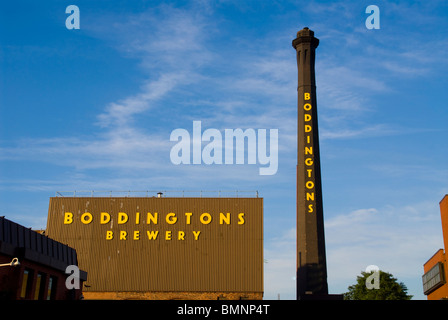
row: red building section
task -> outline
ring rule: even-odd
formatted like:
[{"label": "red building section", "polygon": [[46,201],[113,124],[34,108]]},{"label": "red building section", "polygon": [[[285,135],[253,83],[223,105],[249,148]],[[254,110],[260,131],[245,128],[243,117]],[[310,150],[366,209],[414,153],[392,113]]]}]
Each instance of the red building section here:
[{"label": "red building section", "polygon": [[447,254],[448,242],[448,195],[445,196],[440,203],[441,219],[444,243],[444,249],[439,249],[424,265],[423,285],[424,293],[427,297],[428,300],[448,300],[448,285],[446,281],[448,277]]}]

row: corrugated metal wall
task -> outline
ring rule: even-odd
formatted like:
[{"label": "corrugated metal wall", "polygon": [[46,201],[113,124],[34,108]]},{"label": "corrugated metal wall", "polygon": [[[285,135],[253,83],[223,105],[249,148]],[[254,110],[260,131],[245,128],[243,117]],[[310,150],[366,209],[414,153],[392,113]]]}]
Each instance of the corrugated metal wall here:
[{"label": "corrugated metal wall", "polygon": [[[131,197],[115,198],[76,198],[59,197],[50,199],[47,227],[47,235],[76,249],[80,268],[88,272],[87,291],[217,291],[240,292],[263,292],[263,198],[135,198]],[[147,212],[158,212],[158,224],[147,224]],[[225,214],[230,213],[231,224],[220,224],[220,212]],[[92,223],[84,224],[81,220],[81,216],[88,211],[93,217]],[[199,217],[204,213],[209,213],[213,220],[208,224],[202,224]],[[107,224],[100,224],[100,212],[107,212],[111,218]],[[118,224],[118,212],[127,213],[129,220],[123,224]],[[166,222],[167,213],[175,213],[178,221],[172,225]],[[64,224],[64,212],[72,212],[74,221],[70,224]],[[157,240],[148,240],[147,231],[159,231]],[[244,224],[238,224],[238,213],[244,213]],[[113,239],[107,241],[106,236],[107,231],[113,231]],[[120,240],[120,231],[126,231],[127,240]],[[185,232],[184,240],[178,240],[179,231]],[[166,231],[171,231],[171,240],[165,240]],[[139,231],[139,240],[134,240],[134,231]],[[192,231],[201,231],[197,241]],[[189,225],[185,213],[192,213]],[[140,213],[139,223],[136,225],[136,212]]]}]

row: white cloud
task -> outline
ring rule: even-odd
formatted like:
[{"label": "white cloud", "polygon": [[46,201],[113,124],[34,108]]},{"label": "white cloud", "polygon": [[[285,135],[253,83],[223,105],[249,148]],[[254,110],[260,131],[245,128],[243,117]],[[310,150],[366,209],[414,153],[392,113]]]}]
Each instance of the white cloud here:
[{"label": "white cloud", "polygon": [[273,239],[266,239],[264,244],[265,248],[264,255],[265,260],[264,271],[265,276],[264,285],[265,294],[264,299],[277,299],[280,293],[280,299],[292,300],[296,298],[296,283],[295,279],[296,273],[296,228],[286,229],[284,233]]},{"label": "white cloud", "polygon": [[[132,169],[167,169],[171,164],[169,160],[169,132],[158,131],[136,125],[135,122],[145,117],[153,122],[158,120],[148,116],[148,112],[155,109],[158,103],[172,94],[174,90],[196,81],[197,67],[210,60],[210,53],[203,45],[204,38],[210,34],[205,29],[206,23],[199,12],[190,12],[162,5],[158,8],[137,14],[131,14],[125,18],[105,15],[99,23],[87,26],[87,31],[103,40],[109,41],[128,56],[136,57],[141,61],[142,72],[149,78],[137,89],[135,94],[109,103],[97,117],[96,125],[100,128],[88,134],[75,137],[61,137],[49,139],[36,138],[23,140],[14,147],[2,148],[1,158],[18,160],[23,159],[33,159],[65,166],[72,166],[79,170],[98,168]],[[114,37],[110,38],[111,33]]]},{"label": "white cloud", "polygon": [[[347,291],[348,286],[356,282],[356,277],[370,265],[377,265],[381,270],[389,272],[408,286],[409,292],[418,299],[422,299],[421,284],[421,276],[423,272],[423,265],[439,247],[443,245],[440,223],[440,213],[437,204],[422,202],[424,203],[411,203],[402,207],[396,207],[391,205],[380,208],[357,209],[346,214],[339,214],[325,220],[325,228],[328,280],[330,293],[342,293]],[[268,292],[267,299],[277,299],[277,292],[285,299],[295,299],[296,239],[296,233],[295,228],[289,228],[274,238],[265,240],[265,291]]]},{"label": "white cloud", "polygon": [[[379,209],[374,208],[357,210],[346,214],[336,216],[325,222],[327,250],[327,264],[330,281],[334,290],[344,290],[356,280],[356,276],[369,265],[377,265],[380,269],[391,273],[399,279],[407,279],[409,287],[416,288],[421,281],[422,267],[425,262],[441,245],[441,233],[434,233],[440,224],[439,211],[436,204],[422,203],[415,203],[402,207],[387,206]],[[420,297],[422,292],[408,292]]]},{"label": "white cloud", "polygon": [[446,169],[442,166],[435,165],[422,165],[421,163],[425,161],[424,158],[417,161],[414,159],[409,159],[408,161],[397,164],[390,163],[376,164],[369,165],[368,168],[375,172],[380,173],[386,176],[392,177],[396,179],[411,176],[415,179],[422,181],[437,182],[444,182],[448,180],[448,169]]},{"label": "white cloud", "polygon": [[170,73],[162,74],[159,78],[148,82],[142,86],[141,92],[133,96],[125,98],[118,102],[111,102],[106,108],[105,112],[98,116],[98,124],[103,127],[108,127],[113,126],[113,130],[122,129],[132,125],[132,121],[134,117],[146,111],[152,107],[151,102],[154,102],[162,98],[177,86],[181,81],[185,80],[185,73]]},{"label": "white cloud", "polygon": [[359,129],[344,129],[322,130],[322,134],[320,135],[321,139],[331,139],[352,138],[361,138],[374,136],[378,136],[389,135],[391,131],[387,126],[380,124],[377,125],[364,127]]}]

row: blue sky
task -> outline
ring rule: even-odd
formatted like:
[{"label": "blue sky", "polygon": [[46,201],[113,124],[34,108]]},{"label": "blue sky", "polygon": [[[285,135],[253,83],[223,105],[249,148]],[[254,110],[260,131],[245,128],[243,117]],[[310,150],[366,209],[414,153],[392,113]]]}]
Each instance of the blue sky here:
[{"label": "blue sky", "polygon": [[[27,227],[45,228],[49,199],[56,191],[75,190],[257,190],[264,199],[265,299],[295,299],[295,193],[297,78],[295,55],[291,42],[299,30],[308,25],[320,40],[316,58],[317,93],[329,290],[333,293],[345,292],[367,266],[376,265],[405,283],[415,299],[425,299],[421,284],[422,266],[443,244],[438,203],[448,191],[448,54],[448,4],[444,1],[206,1],[17,1],[0,4],[0,214]],[[258,174],[259,165],[173,165],[170,160],[170,133],[178,127],[191,131],[194,120],[202,121],[202,129],[279,129],[278,170],[275,175],[263,176]],[[380,30],[367,30],[365,7],[374,3],[380,8]],[[67,30],[65,7],[76,4],[80,11],[80,30]]]}]

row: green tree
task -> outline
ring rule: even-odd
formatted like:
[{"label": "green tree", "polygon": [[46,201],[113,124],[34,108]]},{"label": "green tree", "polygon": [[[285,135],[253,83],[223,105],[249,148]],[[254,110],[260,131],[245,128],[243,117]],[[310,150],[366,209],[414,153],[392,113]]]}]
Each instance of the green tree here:
[{"label": "green tree", "polygon": [[403,282],[398,283],[396,277],[395,279],[392,274],[380,270],[375,274],[375,270],[369,273],[365,272],[361,272],[361,276],[357,276],[357,283],[348,287],[348,292],[344,293],[344,299],[347,300],[410,300],[413,296],[407,294],[407,288]]}]

